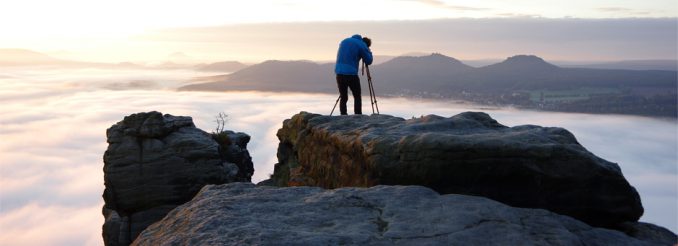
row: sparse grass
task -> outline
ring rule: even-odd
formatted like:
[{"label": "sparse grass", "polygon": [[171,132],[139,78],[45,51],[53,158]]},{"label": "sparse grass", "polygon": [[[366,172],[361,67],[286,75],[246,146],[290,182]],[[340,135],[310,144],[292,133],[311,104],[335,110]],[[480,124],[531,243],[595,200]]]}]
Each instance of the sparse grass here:
[{"label": "sparse grass", "polygon": [[216,133],[212,132],[214,133],[211,133],[213,139],[218,143],[223,146],[231,145],[232,143],[227,133],[226,132]]},{"label": "sparse grass", "polygon": [[217,124],[215,131],[212,133],[216,133],[218,134],[223,132],[225,128],[224,128],[229,119],[228,120],[228,115],[222,112],[219,112],[217,116],[215,116],[215,121]]},{"label": "sparse grass", "polygon": [[226,122],[228,122],[228,115],[222,112],[221,112],[216,116],[215,117],[215,121],[217,124],[216,129],[211,134],[213,139],[222,146],[226,146],[232,144],[227,132],[224,131]]}]

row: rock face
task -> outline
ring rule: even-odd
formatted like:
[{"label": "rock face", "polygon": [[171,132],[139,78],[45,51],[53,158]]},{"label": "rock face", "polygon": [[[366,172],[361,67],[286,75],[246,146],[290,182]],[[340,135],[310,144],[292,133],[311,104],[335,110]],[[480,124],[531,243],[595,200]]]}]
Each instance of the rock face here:
[{"label": "rock face", "polygon": [[104,173],[105,189],[103,195],[105,202],[103,213],[106,220],[103,226],[103,237],[106,245],[128,245],[149,225],[163,218],[170,210],[190,200],[205,184],[220,184],[239,181],[249,181],[254,170],[250,155],[246,148],[250,136],[243,133],[226,132],[229,141],[219,143],[209,134],[195,127],[190,117],[163,115],[158,112],[131,114],[107,130],[107,141],[109,145],[104,155]]},{"label": "rock face", "polygon": [[408,120],[386,115],[324,116],[302,112],[284,122],[277,135],[280,140],[278,151],[278,163],[269,183],[281,186],[309,185],[330,188],[356,186],[368,187],[380,184],[391,185],[423,185],[444,194],[452,193],[484,196],[516,207],[543,208],[557,213],[571,216],[595,226],[613,227],[625,221],[637,221],[644,212],[637,192],[625,179],[618,165],[599,158],[582,147],[571,133],[561,128],[528,125],[509,127],[500,124],[485,113],[467,112],[448,118],[432,115]]},{"label": "rock face", "polygon": [[540,209],[514,208],[486,198],[455,194],[441,195],[430,189],[419,186],[377,186],[369,188],[343,188],[332,190],[325,190],[315,187],[290,187],[282,188],[261,186],[257,187],[248,183],[233,183],[229,184],[205,186],[194,199],[170,212],[163,220],[148,227],[132,245],[394,245],[594,245],[669,245],[675,242],[675,234],[668,234],[674,241],[649,242],[630,237],[619,231],[592,227],[577,220]]}]

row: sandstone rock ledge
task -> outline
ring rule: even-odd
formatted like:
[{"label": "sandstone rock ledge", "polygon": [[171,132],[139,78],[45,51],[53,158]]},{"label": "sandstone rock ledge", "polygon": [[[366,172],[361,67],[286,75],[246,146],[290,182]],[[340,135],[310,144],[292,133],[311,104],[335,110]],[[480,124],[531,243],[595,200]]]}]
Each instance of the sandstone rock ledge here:
[{"label": "sandstone rock ledge", "polygon": [[147,228],[132,245],[395,245],[628,245],[669,245],[675,242],[675,235],[669,234],[674,241],[662,242],[642,241],[618,231],[593,227],[571,218],[540,209],[514,208],[486,198],[456,194],[441,195],[430,189],[419,186],[377,186],[369,188],[344,188],[329,190],[313,187],[292,187],[282,188],[263,186],[257,187],[249,183],[233,183],[229,184],[205,186],[191,201],[176,208],[163,219]]},{"label": "sandstone rock ledge", "polygon": [[250,138],[247,134],[227,131],[229,143],[217,143],[211,135],[195,127],[190,117],[174,116],[157,112],[148,112],[129,115],[107,130],[107,141],[109,145],[104,155],[104,173],[105,189],[103,195],[105,202],[103,209],[105,220],[103,227],[103,238],[106,245],[128,245],[149,225],[163,218],[170,210],[188,201],[205,185],[249,181],[254,171],[252,161],[246,146]]},{"label": "sandstone rock ledge", "polygon": [[467,112],[448,118],[432,115],[408,120],[386,115],[326,116],[302,112],[284,122],[277,134],[279,139],[278,160],[271,180],[265,183],[280,186],[318,186],[326,188],[349,187],[367,187],[381,184],[390,185],[422,185],[433,189],[442,194],[464,194],[482,196],[516,207],[539,208],[574,217],[595,226],[615,227],[626,221],[636,221],[644,213],[638,193],[625,179],[618,165],[602,159],[587,151],[570,132],[562,128],[527,125],[508,127],[500,124],[485,113]]}]

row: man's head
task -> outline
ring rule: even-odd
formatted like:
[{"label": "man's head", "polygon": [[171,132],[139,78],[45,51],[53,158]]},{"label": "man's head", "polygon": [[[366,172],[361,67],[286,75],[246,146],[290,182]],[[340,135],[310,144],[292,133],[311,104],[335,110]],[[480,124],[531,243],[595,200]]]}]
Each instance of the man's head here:
[{"label": "man's head", "polygon": [[370,47],[371,45],[371,39],[367,38],[369,37],[364,37],[362,38],[363,42],[368,46],[366,47]]}]

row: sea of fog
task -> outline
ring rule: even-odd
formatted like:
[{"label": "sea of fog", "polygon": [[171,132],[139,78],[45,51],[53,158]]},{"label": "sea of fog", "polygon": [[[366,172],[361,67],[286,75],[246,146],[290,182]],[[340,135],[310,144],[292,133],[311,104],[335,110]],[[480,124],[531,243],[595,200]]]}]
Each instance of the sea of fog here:
[{"label": "sea of fog", "polygon": [[[318,94],[244,92],[177,92],[172,89],[188,82],[192,77],[214,75],[185,70],[125,70],[0,68],[0,245],[102,245],[101,226],[104,220],[101,214],[103,185],[102,156],[107,147],[105,130],[129,114],[154,110],[174,115],[192,116],[197,127],[209,132],[216,128],[215,117],[220,111],[230,116],[225,128],[248,133],[253,137],[248,147],[255,164],[254,182],[266,179],[273,169],[278,141],[275,135],[283,120],[301,111],[329,114],[338,95]],[[487,108],[449,101],[431,101],[396,98],[379,98],[379,106],[382,113],[408,118],[430,114],[449,116],[466,111],[484,111],[503,124],[509,126],[528,124],[563,127],[573,132],[581,144],[596,155],[620,165],[625,176],[640,193],[646,211],[641,221],[654,223],[678,232],[678,217],[677,124],[675,120],[628,116],[561,113],[526,111],[507,108]],[[379,83],[388,83],[375,78],[375,92],[379,93]],[[370,112],[369,103],[364,103],[364,112]],[[333,76],[328,75],[327,83],[334,83]],[[363,96],[364,101],[369,102],[369,97]]]}]

